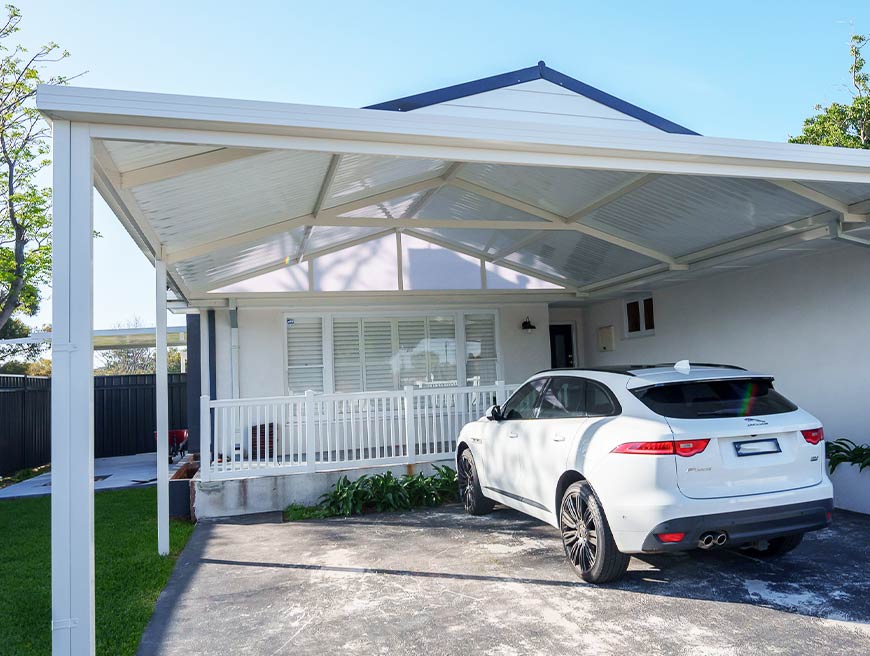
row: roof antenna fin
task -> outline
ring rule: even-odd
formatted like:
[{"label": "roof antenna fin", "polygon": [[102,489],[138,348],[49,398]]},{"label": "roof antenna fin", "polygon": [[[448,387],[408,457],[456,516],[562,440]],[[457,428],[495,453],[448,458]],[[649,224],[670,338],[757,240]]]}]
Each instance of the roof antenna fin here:
[{"label": "roof antenna fin", "polygon": [[682,374],[690,374],[691,368],[689,360],[681,360],[674,365],[674,369],[678,372]]}]

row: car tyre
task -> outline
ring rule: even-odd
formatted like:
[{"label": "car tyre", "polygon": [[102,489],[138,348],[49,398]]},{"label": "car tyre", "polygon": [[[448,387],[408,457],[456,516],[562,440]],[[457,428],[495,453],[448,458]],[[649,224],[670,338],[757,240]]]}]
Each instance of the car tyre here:
[{"label": "car tyre", "polygon": [[747,550],[748,553],[756,557],[763,558],[773,558],[781,556],[793,550],[801,544],[804,533],[789,535],[771,539],[765,549],[760,549],[753,547]]},{"label": "car tyre", "polygon": [[458,475],[459,495],[467,513],[473,515],[482,515],[491,512],[495,506],[494,502],[483,495],[473,456],[470,449],[466,449],[460,454]]},{"label": "car tyre", "polygon": [[586,481],[580,481],[568,486],[560,504],[559,524],[566,557],[573,572],[586,582],[599,584],[613,581],[623,576],[629,565],[630,556],[618,550],[602,506],[591,486]]}]

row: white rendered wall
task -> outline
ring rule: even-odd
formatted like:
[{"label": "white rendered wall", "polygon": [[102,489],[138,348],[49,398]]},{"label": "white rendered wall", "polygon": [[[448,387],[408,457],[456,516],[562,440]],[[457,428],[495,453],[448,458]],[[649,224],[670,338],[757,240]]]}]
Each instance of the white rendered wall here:
[{"label": "white rendered wall", "polygon": [[[239,337],[240,397],[279,396],[285,394],[284,329],[284,316],[290,309],[265,309],[239,308],[238,313]],[[504,304],[499,307],[499,336],[505,381],[511,383],[521,382],[530,375],[550,365],[548,307],[546,303]],[[226,337],[222,339],[221,323],[218,319],[217,338],[217,385],[219,398],[230,398],[231,388],[229,381],[229,330],[226,322]],[[359,308],[359,312],[381,312],[386,315],[405,309],[400,306],[391,308]],[[531,335],[521,331],[521,324],[528,315],[537,328]],[[436,307],[419,309],[421,314],[438,311]],[[462,305],[462,309],[471,312],[482,307]],[[317,312],[316,308],[306,308],[305,312]],[[460,306],[451,306],[443,309],[456,310]],[[349,313],[354,310],[345,308]]]},{"label": "white rendered wall", "polygon": [[[586,366],[629,363],[669,362],[683,359],[734,364],[775,375],[777,389],[822,420],[829,440],[845,436],[859,443],[870,441],[870,348],[867,335],[870,325],[870,252],[857,246],[845,246],[816,254],[792,258],[764,266],[719,275],[654,292],[656,335],[624,339],[623,334],[622,303],[614,300],[584,308],[584,342]],[[615,325],[617,340],[615,352],[599,353],[595,344],[598,327]]]}]

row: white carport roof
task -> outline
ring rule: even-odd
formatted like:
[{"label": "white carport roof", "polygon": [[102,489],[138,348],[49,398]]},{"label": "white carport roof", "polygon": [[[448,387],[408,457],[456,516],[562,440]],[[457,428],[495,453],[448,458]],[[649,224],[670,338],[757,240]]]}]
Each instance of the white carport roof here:
[{"label": "white carport roof", "polygon": [[[870,206],[870,152],[717,138],[652,131],[611,130],[354,109],[45,86],[37,94],[38,107],[49,118],[88,123],[93,146],[96,187],[149,258],[163,254],[172,288],[185,304],[202,307],[226,304],[226,299],[270,296],[255,289],[240,291],[232,284],[398,232],[477,259],[493,272],[493,265],[549,283],[549,289],[522,290],[556,301],[594,299],[689,279],[724,268],[749,266],[794,252],[829,247],[838,234],[859,240]],[[430,296],[438,290],[409,290],[400,282],[391,290],[353,291],[353,296]],[[300,300],[342,296],[341,291],[322,292],[312,279],[305,290],[290,292]],[[516,295],[518,291],[489,289],[486,294]]]}]

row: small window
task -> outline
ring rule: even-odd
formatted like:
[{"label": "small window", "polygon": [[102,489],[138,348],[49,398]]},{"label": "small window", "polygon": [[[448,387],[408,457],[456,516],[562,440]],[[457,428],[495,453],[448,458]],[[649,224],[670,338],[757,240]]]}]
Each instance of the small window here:
[{"label": "small window", "polygon": [[542,395],[538,414],[538,418],[545,419],[580,417],[586,417],[586,380],[575,377],[554,377]]},{"label": "small window", "polygon": [[547,379],[537,379],[526,384],[519,388],[505,403],[502,409],[502,416],[507,420],[514,420],[531,419],[535,418],[535,412],[540,396],[540,392]]},{"label": "small window", "polygon": [[636,336],[654,333],[655,325],[653,297],[643,297],[645,298],[632,299],[625,302],[625,330],[626,336]]},{"label": "small window", "polygon": [[600,384],[589,380],[586,386],[586,411],[588,416],[592,417],[613,416],[619,414],[617,407],[610,393]]}]

